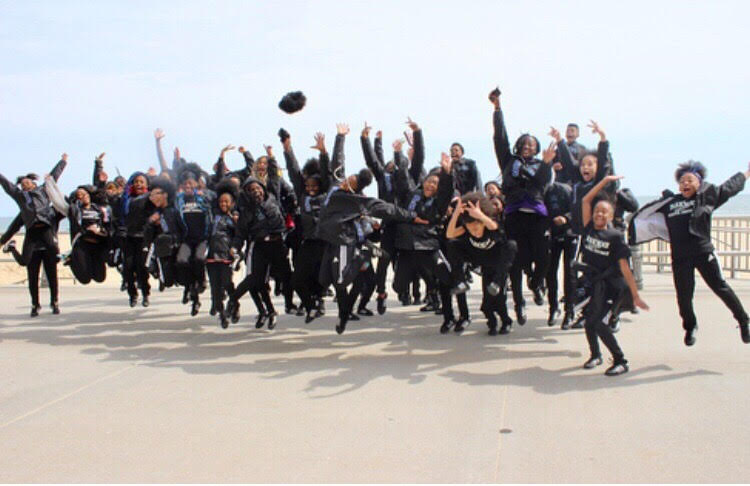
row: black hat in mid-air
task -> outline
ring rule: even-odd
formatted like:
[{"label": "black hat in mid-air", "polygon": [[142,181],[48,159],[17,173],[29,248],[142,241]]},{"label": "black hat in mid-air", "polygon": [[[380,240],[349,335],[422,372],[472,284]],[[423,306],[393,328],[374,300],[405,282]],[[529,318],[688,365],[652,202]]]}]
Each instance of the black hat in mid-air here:
[{"label": "black hat in mid-air", "polygon": [[306,98],[304,94],[300,91],[293,91],[295,92],[290,92],[283,96],[278,105],[280,109],[289,114],[291,114],[301,110],[304,108],[306,102]]}]

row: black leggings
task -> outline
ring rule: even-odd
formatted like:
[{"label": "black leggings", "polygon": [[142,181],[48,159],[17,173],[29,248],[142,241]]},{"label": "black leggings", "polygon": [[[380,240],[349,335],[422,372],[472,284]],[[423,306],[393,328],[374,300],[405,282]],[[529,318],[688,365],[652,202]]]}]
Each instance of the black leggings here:
[{"label": "black leggings", "polygon": [[549,225],[548,219],[540,214],[517,211],[506,215],[506,230],[509,239],[516,241],[518,250],[517,255],[510,270],[510,277],[515,306],[524,305],[522,281],[522,272],[525,271],[530,277],[530,285],[531,289],[539,288],[543,283],[547,270],[549,255],[549,243],[548,238],[545,234]]},{"label": "black leggings", "polygon": [[125,255],[124,265],[125,271],[125,279],[127,284],[128,294],[132,297],[137,297],[137,292],[136,285],[140,288],[143,296],[148,296],[150,293],[149,274],[146,266],[147,250],[144,246],[144,241],[142,237],[136,237],[128,236],[125,241],[124,251]]},{"label": "black leggings", "polygon": [[106,263],[108,256],[109,247],[106,241],[95,243],[79,239],[75,244],[71,253],[71,269],[76,279],[82,284],[88,284],[93,280],[100,283],[104,281],[106,277]]},{"label": "black leggings", "polygon": [[693,308],[693,300],[695,285],[695,269],[697,269],[706,283],[716,295],[720,298],[733,314],[734,318],[740,323],[748,323],[748,316],[736,294],[724,279],[721,270],[718,259],[714,253],[707,253],[696,256],[675,260],[672,263],[674,281],[680,315],[683,321],[683,329],[692,331],[697,325],[697,320]]}]

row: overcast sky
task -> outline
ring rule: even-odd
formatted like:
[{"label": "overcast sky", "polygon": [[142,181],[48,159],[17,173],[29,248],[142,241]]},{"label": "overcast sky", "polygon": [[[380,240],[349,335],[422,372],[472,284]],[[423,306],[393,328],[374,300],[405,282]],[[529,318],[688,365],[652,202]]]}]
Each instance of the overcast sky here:
[{"label": "overcast sky", "polygon": [[[66,151],[71,157],[61,181],[65,190],[90,181],[94,155],[106,150],[106,167],[112,176],[116,165],[124,175],[157,164],[152,133],[157,126],[166,130],[165,150],[178,145],[186,158],[210,167],[222,146],[234,142],[261,154],[263,143],[272,143],[280,154],[277,132],[282,125],[290,132],[299,157],[308,157],[314,131],[323,130],[331,147],[337,122],[349,122],[353,129],[347,145],[347,168],[353,170],[364,166],[357,138],[365,120],[383,130],[388,144],[402,133],[407,115],[423,126],[429,167],[457,140],[480,165],[484,181],[498,176],[492,145],[491,107],[486,94],[499,84],[510,137],[529,131],[547,142],[549,126],[596,119],[608,133],[616,167],[636,194],[654,194],[672,185],[675,164],[693,157],[709,166],[709,179],[717,182],[746,167],[750,154],[745,136],[750,129],[749,2],[381,2],[137,2],[38,2],[0,1],[0,172],[10,178],[29,171],[46,172]],[[291,117],[276,107],[285,92],[300,89],[308,96],[308,107]],[[16,214],[17,208],[7,195],[0,195],[0,217]],[[592,147],[597,140],[586,130],[579,141]],[[241,165],[241,156],[235,152],[227,159],[231,167]]]}]

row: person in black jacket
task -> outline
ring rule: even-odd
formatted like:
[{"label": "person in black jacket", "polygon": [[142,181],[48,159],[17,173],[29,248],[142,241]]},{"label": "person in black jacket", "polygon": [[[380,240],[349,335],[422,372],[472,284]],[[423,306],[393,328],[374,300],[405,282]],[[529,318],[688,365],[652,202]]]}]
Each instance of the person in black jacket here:
[{"label": "person in black jacket", "polygon": [[[691,347],[696,341],[697,321],[692,304],[695,284],[695,269],[699,271],[705,282],[730,310],[739,324],[742,341],[750,344],[750,332],[748,328],[748,316],[741,302],[723,277],[719,261],[711,240],[711,214],[729,199],[743,190],[747,179],[750,178],[750,164],[745,172],[739,172],[719,186],[705,182],[707,170],[700,162],[689,161],[678,166],[674,176],[679,186],[679,194],[670,195],[657,202],[646,205],[631,220],[631,245],[648,241],[657,227],[662,227],[657,236],[670,242],[673,276],[679,311],[685,333],[684,344]],[[658,219],[645,219],[648,214],[655,215]]]},{"label": "person in black jacket", "polygon": [[144,211],[149,214],[143,230],[143,246],[146,256],[144,262],[153,261],[155,266],[154,277],[160,281],[160,288],[172,287],[178,281],[178,273],[176,259],[179,250],[188,233],[187,229],[179,212],[175,206],[176,188],[173,182],[166,177],[160,176],[152,179],[149,194],[134,201],[134,206],[138,209],[142,206]]},{"label": "person in black jacket", "polygon": [[269,275],[273,274],[280,278],[284,289],[291,294],[291,272],[283,239],[286,228],[282,210],[274,196],[267,192],[264,183],[253,177],[249,177],[243,185],[243,193],[240,197],[240,215],[237,225],[233,246],[239,251],[247,241],[248,249],[246,256],[246,269],[247,275],[231,294],[227,308],[232,318],[232,322],[237,322],[239,315],[239,299],[248,290],[259,312],[255,327],[259,329],[266,325],[270,331],[275,328],[278,315],[272,302],[268,286]]},{"label": "person in black jacket", "polygon": [[464,157],[464,148],[460,143],[454,142],[450,148],[450,155],[452,163],[452,172],[455,188],[458,191],[459,195],[482,190],[481,176],[478,169],[475,161]]},{"label": "person in black jacket", "polygon": [[497,159],[503,178],[502,189],[505,199],[506,230],[510,239],[517,241],[518,253],[510,274],[516,313],[519,324],[523,325],[526,321],[525,303],[522,292],[522,270],[529,275],[529,286],[534,294],[534,302],[538,305],[543,305],[543,286],[548,264],[549,252],[546,234],[548,227],[548,213],[544,201],[544,193],[552,178],[551,163],[555,155],[554,143],[543,152],[543,159],[534,157],[541,151],[537,137],[526,134],[520,136],[511,150],[500,104],[499,94],[494,92],[489,96],[494,108],[493,119],[494,133],[493,140]]},{"label": "person in black jacket", "polygon": [[133,307],[137,304],[138,288],[141,292],[143,307],[149,307],[150,284],[148,280],[147,261],[148,248],[144,246],[144,229],[148,219],[154,211],[153,205],[148,202],[149,181],[145,173],[135,172],[129,179],[119,203],[122,208],[121,213],[123,217],[121,229],[115,230],[122,233],[123,238],[124,260],[124,270],[130,306]]},{"label": "person in black jacket", "polygon": [[205,192],[198,190],[199,167],[187,163],[177,174],[181,190],[176,199],[176,206],[186,230],[185,238],[181,242],[176,258],[178,282],[185,287],[191,302],[191,315],[197,315],[200,305],[199,294],[203,291],[205,279],[205,269],[212,219],[213,193],[209,191]]},{"label": "person in black jacket", "polygon": [[648,306],[640,297],[628,263],[629,251],[622,234],[611,226],[614,213],[613,203],[606,196],[594,204],[595,197],[608,183],[615,182],[622,177],[610,175],[605,177],[584,196],[581,206],[581,221],[585,229],[582,239],[581,259],[586,283],[589,288],[590,300],[584,309],[586,337],[589,345],[590,357],[582,366],[587,370],[603,364],[598,342],[600,338],[612,355],[614,362],[604,373],[610,377],[626,373],[629,369],[628,362],[610,328],[604,321],[625,288],[630,292],[634,305],[648,311]]},{"label": "person in black jacket", "polygon": [[[482,302],[481,309],[486,317],[490,335],[505,334],[509,333],[511,321],[507,311],[505,287],[507,282],[507,273],[513,261],[516,251],[515,242],[507,240],[502,223],[499,219],[499,211],[502,207],[493,203],[491,199],[476,192],[464,195],[457,201],[457,205],[446,228],[447,246],[454,282],[454,292],[463,293],[469,288],[464,278],[463,263],[470,263],[481,267],[482,275]],[[502,326],[499,332],[496,314],[501,318]]]},{"label": "person in black jacket", "polygon": [[557,317],[560,313],[558,301],[558,273],[561,257],[563,262],[563,299],[565,312],[561,328],[568,329],[574,320],[574,303],[575,281],[570,265],[575,258],[577,239],[570,231],[570,222],[568,218],[571,211],[571,187],[567,184],[555,181],[550,185],[545,193],[545,204],[550,222],[550,257],[548,270],[545,278],[547,287],[549,308],[548,326],[553,326]]},{"label": "person in black jacket", "polygon": [[[365,123],[361,138],[361,142],[366,165],[372,172],[378,184],[378,198],[389,203],[396,203],[397,194],[395,181],[396,171],[396,159],[384,164],[382,145],[382,132],[378,131],[375,140],[374,147],[370,144],[369,137],[370,127]],[[381,251],[378,260],[376,274],[377,308],[379,314],[385,314],[387,294],[386,290],[387,270],[390,264],[395,264],[397,256],[395,245],[396,230],[394,224],[386,224],[381,227],[380,245]],[[418,124],[409,118],[407,123],[411,132],[406,132],[410,147],[408,153],[410,162],[407,172],[414,185],[418,186],[424,178],[424,141],[422,131]],[[419,278],[412,282],[415,302],[419,302]],[[406,293],[401,296],[403,301],[405,297]]]},{"label": "person in black jacket", "polygon": [[210,282],[212,303],[211,314],[218,314],[221,327],[225,329],[228,327],[228,316],[224,308],[224,302],[225,296],[233,294],[234,288],[232,277],[232,265],[236,254],[232,245],[236,234],[236,225],[239,219],[239,215],[234,209],[238,193],[237,189],[231,181],[227,179],[215,186],[217,195],[216,204],[210,230],[210,235],[206,265]]},{"label": "person in black jacket", "polygon": [[110,209],[107,205],[101,206],[92,201],[98,191],[92,186],[79,186],[74,193],[75,199],[70,205],[68,215],[70,223],[70,234],[72,239],[71,250],[71,270],[78,281],[84,285],[89,283],[93,280],[100,283],[106,279],[106,267],[113,229]]},{"label": "person in black jacket", "polygon": [[[413,225],[400,222],[396,227],[395,245],[400,255],[393,284],[394,289],[397,293],[408,292],[410,284],[416,275],[420,275],[427,283],[427,292],[431,299],[436,299],[435,295],[439,293],[443,311],[444,321],[440,331],[446,334],[456,323],[453,313],[450,290],[451,280],[448,261],[441,249],[441,239],[442,233],[440,227],[454,193],[452,161],[447,154],[442,153],[441,168],[430,173],[424,180],[420,188],[415,187],[408,174],[399,150],[400,147],[397,142],[394,146],[399,164],[396,180],[399,204],[402,208],[415,213],[419,218],[429,223],[425,225]],[[461,315],[462,321],[468,320],[468,316]]]},{"label": "person in black jacket", "polygon": [[[14,185],[0,173],[0,184],[8,195],[12,197],[19,207],[26,232],[21,256],[27,268],[28,283],[32,304],[31,316],[36,318],[41,307],[39,300],[39,274],[43,263],[50,290],[50,302],[53,314],[59,314],[58,296],[57,263],[59,250],[57,236],[57,229],[60,218],[51,204],[43,185],[39,187],[35,182],[37,177],[34,173],[18,177]],[[67,164],[67,154],[63,154],[60,161],[54,167],[50,173],[55,181],[59,178]]]},{"label": "person in black jacket", "polygon": [[323,177],[321,166],[328,166],[324,135],[320,133],[316,134],[313,148],[319,151],[319,158],[310,158],[301,171],[291,144],[291,136],[284,130],[280,130],[281,141],[284,148],[284,155],[288,174],[298,200],[300,212],[298,219],[302,240],[294,259],[294,269],[291,280],[291,285],[301,298],[301,306],[306,313],[305,324],[325,313],[323,301],[324,288],[319,283],[321,261],[320,257],[325,250],[326,242],[315,237],[319,221],[320,211],[331,181],[327,177]]},{"label": "person in black jacket", "polygon": [[410,221],[423,224],[424,220],[417,217],[414,211],[408,211],[378,199],[366,197],[361,194],[364,188],[372,182],[372,174],[369,169],[362,169],[358,174],[345,176],[344,154],[343,149],[345,137],[350,131],[347,124],[338,124],[333,158],[329,167],[323,167],[322,172],[332,183],[322,206],[316,237],[328,243],[322,259],[320,275],[320,282],[324,289],[332,284],[336,291],[339,321],[335,331],[340,334],[344,332],[351,313],[353,302],[352,296],[347,289],[360,272],[362,264],[366,258],[361,249],[368,235],[367,228],[361,219],[369,217],[405,222]]}]

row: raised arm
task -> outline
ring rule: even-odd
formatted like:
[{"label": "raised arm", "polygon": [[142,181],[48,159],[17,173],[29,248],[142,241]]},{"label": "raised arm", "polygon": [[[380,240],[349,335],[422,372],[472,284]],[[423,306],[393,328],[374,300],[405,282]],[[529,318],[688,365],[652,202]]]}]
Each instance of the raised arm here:
[{"label": "raised arm", "polygon": [[237,149],[242,155],[245,162],[245,167],[249,174],[251,172],[255,162],[253,157],[251,153],[242,146]]},{"label": "raised arm", "polygon": [[318,132],[314,135],[315,143],[311,148],[319,151],[319,161],[322,181],[321,182],[321,192],[328,192],[331,186],[335,184],[336,181],[331,171],[331,162],[325,146],[325,137],[323,133]]},{"label": "raised arm", "polygon": [[4,246],[15,234],[23,228],[24,224],[23,219],[19,213],[13,220],[6,230],[0,238],[0,246]]},{"label": "raised arm", "polygon": [[101,189],[106,186],[107,179],[107,175],[103,168],[103,158],[107,154],[103,153],[96,157],[94,165],[94,170],[92,180],[92,184],[96,187]]},{"label": "raised arm", "polygon": [[413,145],[413,156],[409,170],[411,176],[416,185],[422,179],[424,167],[425,153],[423,133],[420,127],[413,121],[409,117],[407,123],[412,131]]},{"label": "raised arm", "polygon": [[592,129],[592,133],[599,135],[600,139],[597,149],[597,172],[595,178],[598,181],[608,175],[612,174],[612,169],[609,154],[609,143],[605,133],[601,127],[593,120],[587,125]]},{"label": "raised arm", "polygon": [[360,139],[364,158],[367,166],[373,173],[373,174],[378,181],[382,179],[384,170],[382,160],[378,159],[370,142],[369,133],[371,128],[365,121],[365,125],[361,133]]},{"label": "raised arm", "polygon": [[500,107],[499,90],[495,90],[490,95],[490,102],[494,105],[493,118],[493,128],[494,126],[493,142],[496,156],[501,174],[504,168],[509,165],[512,159],[512,154],[502,111]]},{"label": "raised arm", "polygon": [[381,166],[384,166],[385,164],[384,154],[382,141],[383,139],[382,135],[382,131],[378,130],[376,133],[374,144],[374,151],[376,159],[379,161]]},{"label": "raised arm", "polygon": [[168,172],[169,168],[163,153],[161,142],[161,139],[165,137],[165,133],[161,128],[157,128],[154,133],[155,141],[157,156],[162,172]]},{"label": "raised arm", "polygon": [[730,198],[742,191],[744,188],[746,180],[750,178],[750,163],[748,163],[748,169],[743,173],[741,172],[736,174],[722,184],[717,188],[718,194],[715,208],[717,208],[725,203]]},{"label": "raised arm", "polygon": [[408,170],[408,163],[401,152],[402,144],[403,143],[400,139],[393,142],[394,154],[394,162],[396,163],[395,178],[395,184],[394,184],[396,199],[402,204],[408,204],[408,199],[410,194],[416,187],[416,185],[409,175]]},{"label": "raised arm", "polygon": [[50,172],[50,174],[56,182],[58,180],[67,165],[68,155],[67,153],[63,153],[59,162],[54,166]]},{"label": "raised arm", "polygon": [[304,194],[304,182],[299,165],[298,161],[294,153],[292,148],[290,135],[283,129],[279,131],[281,141],[283,148],[283,152],[288,176],[291,182],[295,192],[298,198],[302,198]]},{"label": "raised arm", "polygon": [[453,177],[453,164],[449,155],[443,152],[441,155],[441,170],[438,177],[439,179],[437,194],[437,204],[441,217],[444,215],[454,195],[455,189]]},{"label": "raised arm", "polygon": [[331,161],[330,170],[331,174],[336,181],[342,181],[345,177],[345,158],[344,151],[345,137],[350,131],[349,126],[344,123],[339,123],[337,126],[337,134],[334,145],[333,153]]},{"label": "raised arm", "polygon": [[623,178],[623,176],[610,175],[605,177],[600,181],[583,197],[581,205],[582,219],[582,226],[585,228],[591,220],[592,212],[592,202],[598,193],[609,183],[614,182]]}]

